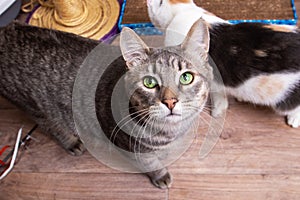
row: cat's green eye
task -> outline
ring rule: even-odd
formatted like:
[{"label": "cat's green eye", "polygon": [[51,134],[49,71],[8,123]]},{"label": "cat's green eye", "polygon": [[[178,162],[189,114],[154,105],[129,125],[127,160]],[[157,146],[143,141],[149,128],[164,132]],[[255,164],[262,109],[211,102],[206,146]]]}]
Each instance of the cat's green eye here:
[{"label": "cat's green eye", "polygon": [[143,82],[144,86],[150,89],[151,89],[155,88],[158,84],[157,80],[153,77],[149,76],[148,76],[144,78]]},{"label": "cat's green eye", "polygon": [[183,73],[180,77],[180,83],[183,85],[188,85],[192,83],[194,79],[194,78],[193,74],[189,72],[187,72]]}]

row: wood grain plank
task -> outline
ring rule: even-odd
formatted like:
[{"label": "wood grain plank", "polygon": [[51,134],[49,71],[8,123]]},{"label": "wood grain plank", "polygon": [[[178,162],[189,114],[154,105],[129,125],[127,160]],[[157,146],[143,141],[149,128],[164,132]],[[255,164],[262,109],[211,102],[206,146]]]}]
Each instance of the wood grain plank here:
[{"label": "wood grain plank", "polygon": [[171,200],[183,200],[187,199],[192,200],[218,200],[222,199],[227,200],[277,200],[281,199],[292,200],[298,200],[300,197],[300,176],[291,174],[287,175],[265,175],[261,176],[251,175],[194,175],[178,174],[170,191],[169,196]]},{"label": "wood grain plank", "polygon": [[188,156],[184,156],[175,163],[169,167],[171,172],[174,174],[182,173],[193,174],[286,174],[291,173],[300,174],[300,163],[299,158],[300,149],[294,152],[290,150],[260,149],[262,150],[241,150],[233,150],[231,151],[227,150],[226,153],[222,150],[215,150],[206,158],[202,160],[199,159],[197,154],[192,154]]},{"label": "wood grain plank", "polygon": [[138,174],[133,175],[123,174],[114,175],[106,174],[84,173],[29,173],[11,173],[4,181],[0,182],[0,199],[5,200],[44,199],[42,200],[54,199],[58,200],[69,199],[89,200],[93,199],[97,200],[101,199],[126,200],[138,199],[153,200],[160,200],[167,199],[168,190],[160,190],[151,185],[148,179]]}]

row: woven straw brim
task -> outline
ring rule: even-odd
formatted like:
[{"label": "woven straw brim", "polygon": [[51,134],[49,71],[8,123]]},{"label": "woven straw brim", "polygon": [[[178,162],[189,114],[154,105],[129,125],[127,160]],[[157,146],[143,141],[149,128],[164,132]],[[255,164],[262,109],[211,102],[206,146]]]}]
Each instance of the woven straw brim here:
[{"label": "woven straw brim", "polygon": [[[54,29],[62,31],[74,33],[88,38],[99,40],[104,36],[109,33],[116,24],[119,16],[120,6],[118,0],[79,0],[82,5],[81,13],[77,13],[75,16],[61,17],[58,14],[56,6],[52,7],[53,8],[40,6],[32,15],[28,23],[32,25],[47,28]],[[66,9],[73,9],[71,8],[63,8]]]}]

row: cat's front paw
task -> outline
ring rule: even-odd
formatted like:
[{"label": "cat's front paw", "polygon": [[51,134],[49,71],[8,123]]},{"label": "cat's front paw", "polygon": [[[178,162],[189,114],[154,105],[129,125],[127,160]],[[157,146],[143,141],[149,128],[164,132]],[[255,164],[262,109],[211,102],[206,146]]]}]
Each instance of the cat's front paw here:
[{"label": "cat's front paw", "polygon": [[170,173],[168,171],[165,175],[160,178],[155,180],[151,179],[152,183],[157,187],[161,189],[167,189],[171,187],[172,181],[172,177]]},{"label": "cat's front paw", "polygon": [[295,128],[299,128],[300,126],[300,113],[298,112],[299,113],[292,114],[287,116],[287,122],[291,127]]},{"label": "cat's front paw", "polygon": [[227,108],[213,108],[211,113],[214,118],[216,118],[224,116],[227,110]]},{"label": "cat's front paw", "polygon": [[172,177],[170,173],[168,172],[166,168],[163,169],[151,172],[148,172],[147,174],[149,177],[152,183],[157,187],[161,189],[166,189],[171,187],[172,181]]},{"label": "cat's front paw", "polygon": [[83,144],[79,138],[77,141],[77,142],[74,143],[68,147],[67,146],[67,150],[71,155],[75,156],[79,156],[82,155],[85,151],[86,149],[84,145]]}]

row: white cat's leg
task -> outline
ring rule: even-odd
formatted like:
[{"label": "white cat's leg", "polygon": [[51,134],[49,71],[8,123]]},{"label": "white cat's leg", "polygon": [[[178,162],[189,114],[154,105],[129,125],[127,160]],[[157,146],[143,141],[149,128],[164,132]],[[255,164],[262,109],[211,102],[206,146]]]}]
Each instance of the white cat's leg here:
[{"label": "white cat's leg", "polygon": [[226,96],[219,94],[214,93],[213,95],[212,93],[212,103],[213,101],[212,106],[213,104],[212,112],[212,116],[215,117],[219,117],[223,115],[226,111],[228,108],[228,100]]},{"label": "white cat's leg", "polygon": [[229,105],[227,97],[224,86],[222,85],[216,84],[218,83],[213,82],[211,86],[211,92],[212,110],[212,116],[215,117],[219,117],[223,115],[226,111],[228,109],[228,105]]},{"label": "white cat's leg", "polygon": [[292,112],[287,115],[287,123],[294,128],[299,128],[300,126],[300,107],[299,107],[294,111]]}]

